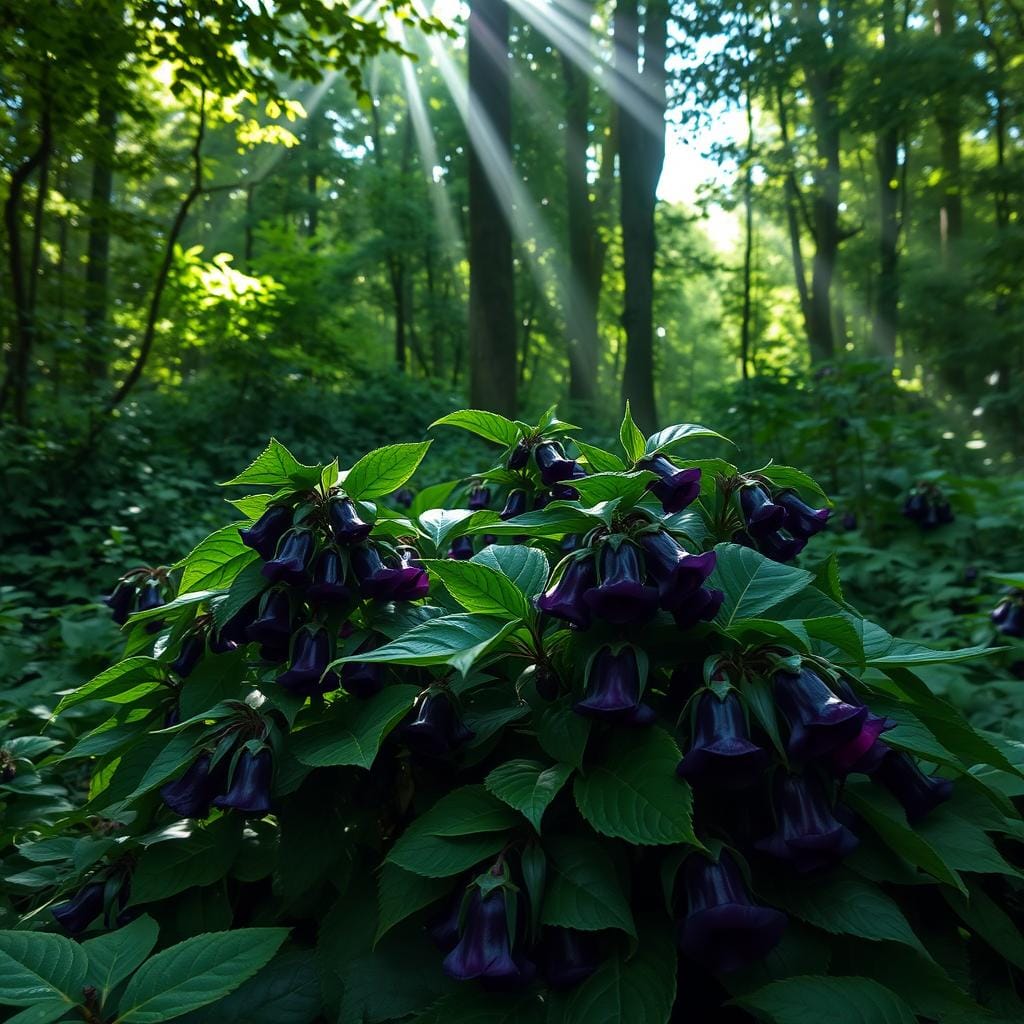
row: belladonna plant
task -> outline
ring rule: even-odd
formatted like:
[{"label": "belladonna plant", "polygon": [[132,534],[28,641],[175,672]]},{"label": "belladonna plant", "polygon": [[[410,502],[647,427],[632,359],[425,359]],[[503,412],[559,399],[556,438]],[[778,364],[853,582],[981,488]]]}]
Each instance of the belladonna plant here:
[{"label": "belladonna plant", "polygon": [[[233,481],[252,516],[216,532],[173,568],[129,570],[107,600],[124,631],[126,658],[64,697],[45,739],[71,740],[47,757],[74,773],[75,803],[36,823],[28,811],[10,822],[17,849],[5,871],[12,931],[0,932],[0,959],[51,939],[69,966],[118,948],[161,949],[138,977],[101,992],[92,969],[49,981],[83,1020],[131,1020],[159,998],[176,941],[199,942],[168,1006],[184,1014],[187,986],[220,1000],[211,972],[237,983],[223,1018],[465,1024],[482,1021],[553,1024],[827,1020],[847,1024],[1022,1020],[1020,754],[1014,744],[975,729],[929,685],[919,668],[984,656],[990,648],[940,651],[894,637],[851,607],[821,538],[831,507],[820,487],[794,467],[732,465],[726,440],[701,425],[676,424],[645,438],[626,414],[614,452],[594,446],[552,411],[534,425],[468,409],[442,419],[494,444],[494,458],[459,468],[461,480],[429,467],[412,505],[401,503],[429,442],[385,446],[350,464],[301,465],[277,442]],[[1016,592],[999,599],[988,639],[1013,637],[1022,602]],[[942,519],[940,496],[922,484],[908,515]],[[87,729],[81,712],[97,706],[108,718]]]}]

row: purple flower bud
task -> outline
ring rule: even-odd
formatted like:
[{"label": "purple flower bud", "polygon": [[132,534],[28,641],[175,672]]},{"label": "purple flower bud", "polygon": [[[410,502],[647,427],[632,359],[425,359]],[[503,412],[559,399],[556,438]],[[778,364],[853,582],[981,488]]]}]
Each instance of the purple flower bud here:
[{"label": "purple flower bud", "polygon": [[534,448],[534,457],[543,483],[549,487],[562,481],[572,479],[577,466],[577,462],[565,458],[563,447],[556,441],[543,441]]},{"label": "purple flower bud", "polygon": [[824,529],[831,514],[831,510],[827,508],[816,509],[803,502],[795,491],[786,490],[776,496],[775,502],[784,508],[786,515],[785,526],[794,537],[805,540]]},{"label": "purple flower bud", "polygon": [[169,666],[172,671],[183,679],[189,676],[205,652],[205,644],[204,639],[200,634],[192,633],[183,640],[178,656]]},{"label": "purple flower bud", "polygon": [[500,519],[507,520],[514,518],[526,512],[527,508],[527,493],[523,490],[513,490],[509,494],[504,507],[499,514]]},{"label": "purple flower bud", "polygon": [[155,578],[151,578],[146,580],[143,586],[139,600],[138,611],[148,611],[163,606],[166,602],[162,595],[159,581]]},{"label": "purple flower bud", "polygon": [[408,509],[413,503],[415,496],[413,492],[408,488],[400,488],[393,493],[392,498],[395,504],[402,508]]},{"label": "purple flower bud", "polygon": [[688,751],[677,767],[677,774],[695,784],[699,783],[730,789],[740,789],[751,785],[763,772],[769,760],[767,752],[749,739],[749,732],[742,704],[735,692],[730,691],[723,700],[708,689],[699,699],[695,719],[693,741]]},{"label": "purple flower bud", "polygon": [[490,490],[485,486],[477,486],[471,488],[469,492],[468,501],[468,509],[475,511],[485,509],[489,507],[491,497]]},{"label": "purple flower bud", "polygon": [[268,748],[264,748],[254,755],[247,748],[241,752],[236,763],[230,789],[226,793],[215,798],[213,802],[214,806],[223,809],[233,809],[250,816],[261,816],[269,812],[271,807],[271,785],[273,770],[271,753]]},{"label": "purple flower bud", "polygon": [[462,721],[460,713],[446,692],[426,690],[417,700],[413,709],[412,720],[402,728],[402,740],[414,753],[430,757],[443,757],[451,753],[475,735]]},{"label": "purple flower bud", "polygon": [[306,569],[313,553],[314,541],[313,534],[306,530],[291,530],[282,537],[274,558],[266,562],[262,568],[262,575],[273,582],[282,582],[298,585],[304,583],[307,577]]},{"label": "purple flower bud", "polygon": [[764,959],[779,942],[787,922],[786,916],[778,910],[753,904],[738,869],[729,854],[723,851],[716,863],[697,853],[687,856],[684,866],[688,913],[677,925],[678,942],[682,952],[714,973],[731,972]]},{"label": "purple flower bud", "polygon": [[638,462],[637,468],[655,473],[660,479],[651,482],[647,488],[661,501],[664,512],[671,514],[681,512],[697,498],[700,492],[701,470],[697,468],[679,469],[665,455],[656,455]]},{"label": "purple flower bud", "polygon": [[429,581],[426,571],[415,563],[415,556],[411,554],[402,555],[399,566],[395,567],[384,563],[377,548],[369,544],[352,549],[352,563],[363,597],[381,600],[413,600],[425,595],[429,589]]},{"label": "purple flower bud", "polygon": [[716,553],[711,551],[698,555],[691,555],[681,547],[666,530],[642,533],[639,539],[645,554],[646,567],[650,576],[658,585],[659,599],[662,607],[671,611],[698,590],[714,569],[716,562]]},{"label": "purple flower bud", "polygon": [[868,712],[866,707],[856,707],[840,699],[812,669],[803,666],[798,674],[782,671],[777,672],[774,678],[774,693],[778,706],[789,724],[790,732],[787,747],[788,755],[795,759],[811,758],[826,754],[848,743],[860,733]]},{"label": "purple flower bud", "polygon": [[331,659],[331,637],[325,628],[304,629],[295,635],[291,663],[288,669],[277,677],[277,682],[287,690],[298,695],[307,696],[317,693],[325,693],[337,688],[338,680],[334,672],[324,677]]},{"label": "purple flower bud", "polygon": [[923,773],[914,759],[903,752],[888,750],[873,777],[887,788],[903,806],[908,823],[913,824],[925,818],[940,804],[951,798],[953,785],[952,780],[936,776],[928,776]]},{"label": "purple flower bud", "polygon": [[51,907],[51,913],[59,925],[68,933],[72,935],[82,934],[104,909],[104,883],[93,882],[84,886],[69,900]]},{"label": "purple flower bud", "polygon": [[160,796],[166,806],[172,811],[182,817],[204,819],[209,815],[211,800],[220,787],[220,772],[211,772],[211,756],[205,753],[199,756],[179,779],[165,784],[160,788]]},{"label": "purple flower bud", "polygon": [[362,520],[352,500],[345,497],[336,497],[331,499],[329,506],[329,517],[333,536],[338,543],[349,545],[362,543],[369,535],[373,526]]},{"label": "purple flower bud", "polygon": [[243,544],[254,550],[266,561],[274,556],[279,541],[285,532],[292,524],[293,513],[291,508],[283,505],[272,505],[267,508],[259,519],[250,526],[239,530]]},{"label": "purple flower bud", "polygon": [[267,592],[263,599],[259,615],[244,629],[247,640],[273,646],[286,645],[292,631],[291,606],[287,592],[282,589],[274,589]]},{"label": "purple flower bud", "polygon": [[626,646],[617,654],[609,647],[604,647],[595,655],[590,664],[584,699],[574,704],[574,712],[591,717],[607,718],[628,724],[648,724],[653,718],[650,709],[640,703],[641,693],[641,679],[636,654],[632,647]]},{"label": "purple flower bud", "polygon": [[538,609],[557,618],[567,621],[581,629],[589,628],[591,620],[590,610],[583,598],[584,593],[594,587],[597,581],[593,555],[588,551],[581,556],[569,562],[560,578],[543,594],[537,598],[535,602]]},{"label": "purple flower bud", "polygon": [[518,471],[524,469],[527,465],[530,453],[530,446],[528,442],[525,438],[521,438],[516,444],[512,450],[508,458],[507,467],[510,471]]},{"label": "purple flower bud", "polygon": [[383,669],[380,664],[371,662],[358,662],[343,664],[340,678],[343,689],[350,694],[360,699],[366,699],[373,696],[384,687]]},{"label": "purple flower bud", "polygon": [[549,986],[556,990],[568,990],[583,982],[596,971],[600,963],[595,937],[591,934],[570,928],[550,926],[544,928],[541,947],[543,975]]},{"label": "purple flower bud", "polygon": [[458,943],[444,959],[443,966],[445,973],[457,980],[468,980],[477,978],[514,979],[520,977],[520,968],[512,958],[512,947],[506,901],[509,897],[504,887],[493,889],[485,895],[477,888],[470,896],[465,912],[461,937]]},{"label": "purple flower bud", "polygon": [[645,584],[637,547],[628,541],[617,545],[606,542],[601,546],[599,555],[600,584],[584,593],[584,600],[594,616],[614,624],[622,625],[644,621],[652,617],[657,609],[659,597],[657,588]]},{"label": "purple flower bud", "polygon": [[341,603],[350,600],[354,595],[353,589],[345,584],[345,568],[343,560],[339,552],[331,548],[327,548],[320,553],[313,565],[312,584],[307,588],[306,595],[313,602],[319,604]]},{"label": "purple flower bud", "polygon": [[724,600],[724,592],[716,588],[703,587],[675,604],[672,610],[672,615],[680,629],[688,629],[700,622],[713,620],[717,614]]},{"label": "purple flower bud", "polygon": [[1017,638],[1024,637],[1024,605],[1012,600],[1004,599],[991,611],[990,618],[999,633],[1006,636]]},{"label": "purple flower bud", "polygon": [[119,580],[111,594],[103,598],[103,603],[111,609],[113,621],[119,626],[124,625],[134,609],[137,596],[136,586],[129,580]]},{"label": "purple flower bud", "polygon": [[744,486],[740,491],[740,502],[748,532],[756,539],[774,532],[784,526],[786,521],[786,510],[780,505],[774,503],[768,492],[762,485],[756,483]]},{"label": "purple flower bud", "polygon": [[775,796],[776,831],[770,836],[755,843],[756,848],[792,866],[797,872],[804,873],[837,863],[856,848],[858,841],[849,829],[835,818],[820,782],[812,775],[782,775],[776,785]]},{"label": "purple flower bud", "polygon": [[473,557],[474,551],[472,538],[466,535],[454,539],[447,554],[447,558],[455,560],[467,560]]}]

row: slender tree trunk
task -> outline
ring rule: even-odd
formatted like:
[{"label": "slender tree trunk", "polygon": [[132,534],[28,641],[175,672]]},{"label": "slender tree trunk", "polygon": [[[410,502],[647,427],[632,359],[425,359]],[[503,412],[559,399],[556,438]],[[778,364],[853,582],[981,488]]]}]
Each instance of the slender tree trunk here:
[{"label": "slender tree trunk", "polygon": [[745,161],[743,190],[744,198],[744,225],[745,237],[743,267],[741,334],[740,340],[741,372],[743,380],[749,380],[749,367],[751,354],[752,276],[754,235],[753,224],[753,174],[754,134],[751,91],[748,71],[748,75],[745,85],[745,108],[747,128],[746,161]]},{"label": "slender tree trunk", "polygon": [[111,240],[110,225],[117,129],[117,112],[110,90],[102,89],[99,94],[97,113],[97,140],[92,169],[84,303],[85,371],[91,381],[104,379],[107,374],[106,338],[109,283],[109,261]]},{"label": "slender tree trunk", "polygon": [[306,168],[307,188],[307,210],[306,233],[308,238],[313,239],[317,236],[319,221],[319,210],[318,187],[319,170],[318,166],[320,143],[320,128],[321,116],[317,110],[311,113],[307,134],[307,164]]},{"label": "slender tree trunk", "polygon": [[[472,406],[514,416],[517,408],[517,356],[512,235],[507,212],[498,193],[497,179],[488,175],[484,161],[497,158],[511,160],[511,110],[509,72],[509,11],[506,0],[471,0],[468,46],[469,86],[469,233],[470,293],[469,297],[470,399]],[[497,146],[501,152],[492,157],[487,148]]]},{"label": "slender tree trunk", "polygon": [[656,241],[655,228],[656,191],[665,155],[665,50],[668,14],[667,0],[648,0],[643,39],[643,71],[637,70],[641,55],[637,0],[618,0],[615,11],[614,32],[618,76],[626,98],[618,107],[621,198],[620,217],[622,229],[624,270],[624,298],[622,320],[627,336],[621,396],[630,402],[633,415],[641,429],[653,430],[657,420],[654,384],[653,306]]},{"label": "slender tree trunk", "polygon": [[[940,92],[936,106],[936,122],[939,132],[942,187],[939,232],[941,250],[945,266],[955,273],[959,268],[959,248],[963,233],[962,171],[960,139],[962,124],[959,90],[953,82],[949,82]],[[945,41],[950,41],[956,30],[955,0],[936,0],[934,10],[934,25],[936,34]]]}]

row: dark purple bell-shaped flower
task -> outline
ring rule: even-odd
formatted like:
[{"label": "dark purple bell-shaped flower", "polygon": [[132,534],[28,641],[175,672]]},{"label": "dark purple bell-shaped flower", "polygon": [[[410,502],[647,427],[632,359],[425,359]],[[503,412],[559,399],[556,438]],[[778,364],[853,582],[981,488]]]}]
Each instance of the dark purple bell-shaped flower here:
[{"label": "dark purple bell-shaped flower", "polygon": [[383,668],[380,664],[371,662],[355,662],[342,665],[340,677],[341,685],[344,690],[357,698],[366,699],[373,696],[383,688],[384,684]]},{"label": "dark purple bell-shaped flower", "polygon": [[[897,723],[887,718],[876,715],[869,708],[859,733],[846,743],[832,750],[830,757],[831,766],[839,777],[852,773],[873,774],[890,748],[878,738],[883,732],[895,727]],[[846,703],[855,707],[866,707],[854,691],[842,678],[835,683],[835,693]]]},{"label": "dark purple bell-shaped flower", "polygon": [[420,562],[418,553],[411,549],[403,549],[400,553],[400,580],[394,595],[394,600],[401,601],[410,601],[425,597],[429,591],[430,583],[428,574]]},{"label": "dark purple bell-shaped flower", "polygon": [[346,584],[344,562],[339,552],[331,548],[327,548],[318,555],[313,565],[311,585],[306,589],[306,596],[315,603],[320,604],[340,603],[350,600],[354,595],[353,589]]},{"label": "dark purple bell-shaped flower", "polygon": [[790,731],[787,747],[788,755],[795,759],[804,759],[827,754],[855,738],[860,732],[868,713],[867,708],[854,706],[840,699],[812,669],[803,666],[798,674],[782,671],[775,673],[774,692],[778,706],[789,723]]},{"label": "dark purple bell-shaped flower", "polygon": [[337,688],[338,682],[333,673],[323,678],[331,659],[331,644],[329,632],[323,628],[301,630],[295,637],[292,652],[292,659],[289,668],[277,678],[277,682],[292,693],[307,696],[317,693],[324,693]]},{"label": "dark purple bell-shaped flower", "polygon": [[518,471],[524,469],[528,463],[531,449],[529,443],[525,438],[521,438],[513,448],[508,458],[507,467],[510,471]]},{"label": "dark purple bell-shaped flower", "polygon": [[257,596],[251,599],[229,618],[215,633],[211,633],[211,639],[210,648],[213,653],[224,653],[238,646],[245,645],[249,640],[247,633],[248,628],[259,615],[261,600],[261,595]]},{"label": "dark purple bell-shaped flower", "polygon": [[285,532],[292,526],[293,510],[285,505],[270,505],[252,526],[238,530],[243,544],[256,551],[265,561],[273,558],[279,541]]},{"label": "dark purple bell-shaped flower", "polygon": [[275,557],[265,563],[261,571],[264,576],[273,582],[283,582],[297,585],[305,582],[307,577],[306,570],[314,550],[314,537],[308,530],[291,530],[284,535],[279,544]]},{"label": "dark purple bell-shaped flower", "polygon": [[474,552],[472,539],[469,535],[464,535],[454,539],[447,553],[447,558],[455,560],[467,560],[473,557]]},{"label": "dark purple bell-shaped flower", "polygon": [[1024,604],[1004,598],[991,612],[990,618],[999,633],[1005,636],[1017,638],[1024,637]]},{"label": "dark purple bell-shaped flower", "polygon": [[412,719],[402,728],[402,739],[412,752],[429,757],[444,757],[476,735],[464,725],[458,710],[446,692],[426,690],[417,700],[413,709]]},{"label": "dark purple bell-shaped flower", "polygon": [[601,963],[595,938],[592,934],[569,928],[549,926],[544,929],[541,945],[542,969],[545,980],[552,989],[559,990],[571,989],[584,981],[597,970]]},{"label": "dark purple bell-shaped flower", "polygon": [[724,600],[724,592],[716,588],[703,587],[674,604],[672,615],[680,629],[688,629],[700,622],[713,620],[717,614]]},{"label": "dark purple bell-shaped flower", "polygon": [[247,640],[278,647],[286,645],[292,631],[291,606],[287,592],[281,588],[267,591],[259,615],[246,627],[245,632]]},{"label": "dark purple bell-shaped flower", "polygon": [[768,752],[751,741],[742,703],[736,693],[731,690],[723,700],[709,689],[700,697],[696,712],[692,744],[677,768],[677,773],[692,783],[731,789],[745,788],[753,783],[763,772],[769,760]]},{"label": "dark purple bell-shaped flower", "polygon": [[80,935],[100,914],[104,907],[104,884],[100,882],[93,882],[85,885],[68,901],[55,905],[51,909],[51,913],[59,925],[70,935]]},{"label": "dark purple bell-shaped flower", "polygon": [[665,529],[641,534],[639,538],[649,575],[658,585],[659,599],[662,607],[671,610],[699,589],[714,569],[716,562],[716,553],[711,551],[698,555],[689,554]]},{"label": "dark purple bell-shaped flower", "polygon": [[951,797],[953,785],[952,780],[936,776],[928,776],[923,773],[914,758],[902,752],[889,750],[883,758],[873,778],[887,787],[904,808],[908,823],[913,824],[925,818],[939,805]]},{"label": "dark purple bell-shaped flower", "polygon": [[837,863],[859,845],[852,832],[834,816],[821,784],[813,775],[782,775],[776,786],[775,798],[776,830],[772,835],[755,843],[756,848],[790,865],[801,874]]},{"label": "dark purple bell-shaped flower", "polygon": [[799,555],[807,544],[807,539],[793,536],[788,530],[778,530],[759,537],[755,546],[761,553],[775,561],[782,563],[791,561]]},{"label": "dark purple bell-shaped flower", "polygon": [[923,522],[928,515],[929,507],[929,503],[926,494],[920,491],[916,491],[907,498],[903,507],[903,515],[907,518],[915,522]]},{"label": "dark purple bell-shaped flower", "polygon": [[414,556],[404,557],[398,567],[385,564],[377,548],[371,545],[363,545],[352,549],[352,565],[364,597],[382,600],[411,600],[423,596],[429,590],[429,580],[424,569],[414,563]]},{"label": "dark purple bell-shaped flower", "polygon": [[148,611],[162,606],[166,603],[161,591],[160,583],[156,578],[151,578],[146,580],[142,587],[138,607],[138,611]]},{"label": "dark purple bell-shaped flower", "polygon": [[542,482],[549,487],[559,483],[573,478],[577,465],[574,460],[566,459],[561,445],[554,441],[543,441],[534,448],[534,458],[538,468]]},{"label": "dark purple bell-shaped flower", "polygon": [[659,598],[657,587],[646,585],[637,547],[628,541],[616,545],[606,542],[601,546],[599,555],[600,573],[600,584],[586,592],[583,598],[594,616],[614,624],[621,625],[643,621],[653,616],[657,609]]},{"label": "dark purple bell-shaped flower", "polygon": [[591,620],[590,608],[583,598],[584,594],[597,584],[593,554],[587,550],[582,556],[569,562],[560,578],[543,594],[536,599],[536,606],[542,611],[557,618],[567,621],[581,629],[589,627]]},{"label": "dark purple bell-shaped flower", "polygon": [[637,468],[655,473],[660,479],[653,481],[647,487],[661,501],[663,509],[666,513],[673,514],[683,511],[698,497],[700,492],[701,472],[699,468],[678,469],[666,456],[658,454],[638,463]]},{"label": "dark purple bell-shaped flower", "polygon": [[439,912],[435,913],[428,919],[426,927],[429,936],[436,946],[445,953],[450,952],[458,943],[460,936],[460,923],[462,907],[467,887],[460,883]]},{"label": "dark purple bell-shaped flower", "polygon": [[192,633],[183,640],[178,656],[169,666],[172,671],[181,678],[185,678],[189,676],[205,652],[205,644],[203,635]]},{"label": "dark purple bell-shaped flower", "polygon": [[211,768],[211,756],[205,753],[199,756],[179,779],[165,784],[160,788],[160,796],[166,806],[181,817],[204,819],[209,815],[210,803],[219,786],[219,782]]},{"label": "dark purple bell-shaped flower", "polygon": [[471,488],[468,497],[468,509],[475,511],[486,509],[489,507],[491,497],[490,490],[485,486],[479,485]]},{"label": "dark purple bell-shaped flower", "polygon": [[227,792],[215,798],[213,802],[216,807],[223,809],[233,809],[250,816],[264,815],[271,810],[271,785],[273,770],[272,757],[269,748],[264,748],[254,755],[248,748],[242,751],[235,765],[231,786]]},{"label": "dark purple bell-shaped flower", "polygon": [[103,598],[103,603],[111,609],[113,621],[119,626],[124,625],[134,609],[137,596],[136,588],[133,582],[128,580],[119,580],[111,594]]},{"label": "dark purple bell-shaped flower", "polygon": [[712,972],[719,973],[731,972],[764,959],[780,941],[787,922],[786,916],[778,910],[754,904],[750,898],[739,870],[730,856],[723,851],[716,863],[697,853],[687,856],[684,866],[688,913],[677,925],[678,944],[685,954]]},{"label": "dark purple bell-shaped flower", "polygon": [[768,492],[762,485],[755,483],[744,486],[740,491],[740,502],[746,524],[747,531],[756,539],[774,532],[784,526],[786,521],[786,510],[780,505],[775,503]]},{"label": "dark purple bell-shaped flower", "polygon": [[527,495],[524,490],[518,489],[510,492],[507,499],[504,507],[499,514],[500,519],[507,520],[520,516],[527,511]]},{"label": "dark purple bell-shaped flower", "polygon": [[372,525],[362,520],[352,500],[346,497],[336,497],[331,499],[329,506],[329,516],[332,533],[336,541],[341,544],[350,545],[359,544],[366,540],[372,529]]},{"label": "dark purple bell-shaped flower", "polygon": [[654,719],[651,709],[641,703],[641,680],[639,666],[634,648],[627,646],[615,654],[610,647],[603,647],[591,660],[584,699],[574,704],[574,710],[579,714],[591,717],[606,718],[630,724],[647,724]]},{"label": "dark purple bell-shaped flower", "polygon": [[510,897],[505,888],[499,886],[484,895],[478,888],[470,895],[464,916],[462,934],[457,944],[445,958],[443,964],[444,972],[457,980],[468,980],[478,978],[501,979],[517,979],[520,975],[520,968],[512,957],[512,937],[510,933],[506,901]]},{"label": "dark purple bell-shaped flower", "polygon": [[816,509],[803,502],[795,491],[787,490],[776,495],[775,502],[784,508],[786,515],[785,527],[796,538],[807,539],[824,529],[831,515],[831,510],[827,508]]},{"label": "dark purple bell-shaped flower", "polygon": [[415,496],[412,490],[408,488],[400,488],[393,493],[392,498],[395,504],[402,508],[409,509],[414,501]]}]

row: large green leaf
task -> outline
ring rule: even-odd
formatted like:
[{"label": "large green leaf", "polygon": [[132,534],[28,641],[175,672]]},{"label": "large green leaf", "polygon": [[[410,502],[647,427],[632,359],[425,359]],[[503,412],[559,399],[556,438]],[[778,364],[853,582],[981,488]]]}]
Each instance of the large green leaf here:
[{"label": "large green leaf", "polygon": [[576,768],[581,768],[591,726],[591,720],[575,713],[565,702],[546,706],[536,717],[537,739],[542,749],[555,760],[568,764]]},{"label": "large green leaf", "polygon": [[542,551],[522,545],[489,545],[473,557],[470,561],[485,565],[503,574],[528,598],[532,598],[544,590],[550,571],[548,560]]},{"label": "large green leaf", "polygon": [[968,927],[975,932],[996,952],[1019,969],[1024,970],[1024,939],[1018,927],[1005,911],[986,892],[976,879],[968,879],[966,894],[947,889],[942,890],[943,896]]},{"label": "large green leaf", "polygon": [[170,839],[150,846],[142,851],[132,876],[131,901],[135,905],[158,901],[175,895],[193,886],[204,886],[212,884],[227,874],[239,851],[241,834],[233,821],[221,819],[208,828],[196,829],[189,835],[179,839]]},{"label": "large green leaf", "polygon": [[667,451],[685,442],[702,438],[714,438],[729,441],[725,436],[709,428],[696,424],[683,423],[670,426],[659,431],[647,439],[643,450],[647,456]]},{"label": "large green leaf", "polygon": [[515,423],[498,414],[480,410],[469,409],[452,412],[431,423],[430,429],[440,425],[447,425],[461,428],[506,447],[513,445],[520,438],[520,432]]},{"label": "large green leaf", "polygon": [[55,709],[55,716],[69,708],[89,700],[101,699],[118,703],[128,703],[158,687],[160,683],[168,674],[166,666],[154,658],[143,656],[136,656],[119,662],[97,675],[73,692],[63,697]]},{"label": "large green leaf", "polygon": [[215,532],[204,539],[178,564],[183,567],[179,590],[181,594],[204,590],[209,591],[228,588],[239,574],[249,565],[260,559],[258,553],[243,544],[238,530],[246,523],[234,523]]},{"label": "large green leaf", "polygon": [[613,499],[585,508],[574,502],[560,500],[552,502],[542,509],[531,511],[505,521],[476,523],[465,532],[475,534],[483,533],[498,536],[513,536],[524,535],[555,538],[574,533],[583,534],[598,526],[609,526],[618,501]]},{"label": "large green leaf", "polygon": [[588,767],[586,774],[578,775],[573,786],[576,802],[585,819],[600,833],[640,845],[685,844],[699,846],[692,826],[692,795],[689,785],[675,774],[681,755],[673,739],[659,727],[620,731],[612,734],[602,763]]},{"label": "large green leaf", "polygon": [[552,766],[547,766],[531,760],[517,759],[505,763],[492,770],[485,780],[486,787],[503,801],[523,814],[537,831],[541,832],[541,820],[545,810],[567,781],[572,771],[572,766],[560,763]]},{"label": "large green leaf", "polygon": [[595,473],[620,472],[624,471],[626,467],[622,459],[613,453],[575,439],[574,443],[587,463]]},{"label": "large green leaf", "polygon": [[406,870],[393,863],[386,862],[381,865],[378,881],[378,906],[376,942],[393,927],[414,913],[439,899],[452,888],[449,878],[429,878]]},{"label": "large green leaf", "polygon": [[594,505],[600,502],[618,499],[621,508],[627,508],[635,504],[645,494],[648,483],[658,478],[655,474],[648,471],[622,473],[600,473],[572,482],[572,486],[579,492],[581,502],[588,505]]},{"label": "large green leaf", "polygon": [[368,499],[388,494],[405,484],[415,472],[431,444],[426,442],[396,444],[373,450],[358,460],[345,476],[342,486],[349,497],[356,499]]},{"label": "large green leaf", "polygon": [[439,579],[452,596],[466,611],[511,620],[525,619],[531,612],[525,596],[501,571],[481,562],[449,559],[424,560],[424,565],[432,579]]},{"label": "large green leaf", "polygon": [[298,462],[285,446],[272,437],[266,448],[241,474],[226,482],[222,486],[241,485],[257,486],[290,487],[295,490],[314,488],[320,481],[322,466],[307,466]]},{"label": "large green leaf", "polygon": [[619,439],[624,451],[630,462],[635,462],[643,456],[645,449],[645,440],[642,433],[633,420],[629,402],[627,399],[623,418],[619,432]]},{"label": "large green leaf", "polygon": [[88,961],[86,951],[79,944],[63,936],[25,931],[0,931],[0,1004],[15,1006],[30,1006],[62,1003],[66,1011],[83,1000],[82,989],[88,973]]},{"label": "large green leaf", "polygon": [[751,549],[735,544],[723,543],[716,546],[717,561],[715,570],[709,581],[710,585],[721,588],[725,596],[716,621],[724,626],[729,626],[739,619],[756,618],[809,586],[813,580],[812,573],[774,561]]},{"label": "large green leaf", "polygon": [[892,991],[868,978],[848,977],[801,976],[773,982],[734,1001],[744,1008],[764,1015],[775,1024],[821,1024],[825,1020],[831,1024],[915,1024],[915,1017],[907,1005]]},{"label": "large green leaf", "polygon": [[[88,983],[96,990],[101,1007],[105,1004],[112,991],[140,965],[152,951],[156,943],[159,929],[155,921],[145,914],[129,924],[109,933],[87,941],[82,946],[88,957]],[[133,888],[136,879],[133,875]]]},{"label": "large green leaf", "polygon": [[115,1024],[159,1024],[206,1005],[233,991],[270,961],[289,933],[285,928],[251,928],[197,935],[160,952],[145,963],[130,980],[119,1002]]},{"label": "large green leaf", "polygon": [[623,887],[622,876],[605,846],[594,838],[555,837],[546,841],[543,847],[548,856],[547,882],[541,914],[542,924],[588,931],[617,928],[636,938],[636,932],[627,891]]},{"label": "large green leaf", "polygon": [[447,540],[462,535],[476,517],[477,522],[489,520],[492,516],[496,518],[496,513],[483,514],[489,510],[474,511],[467,509],[430,509],[422,513],[418,520],[420,528],[430,539],[439,551]]}]

